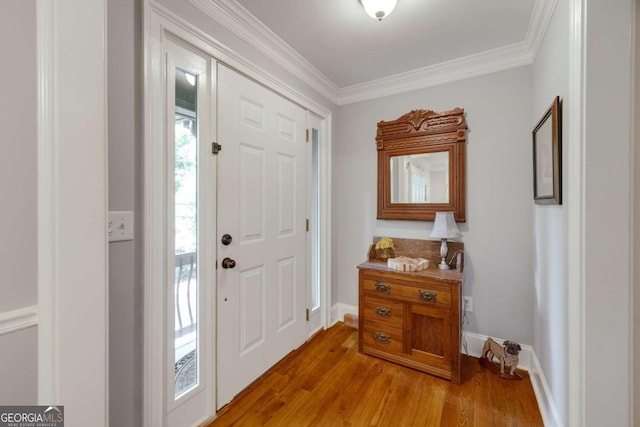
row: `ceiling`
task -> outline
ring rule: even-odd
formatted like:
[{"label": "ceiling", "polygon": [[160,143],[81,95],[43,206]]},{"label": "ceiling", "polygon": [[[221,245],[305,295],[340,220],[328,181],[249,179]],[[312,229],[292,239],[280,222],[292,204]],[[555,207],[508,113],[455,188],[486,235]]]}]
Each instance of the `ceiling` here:
[{"label": "ceiling", "polygon": [[368,16],[358,0],[235,0],[315,67],[339,88],[348,87],[511,45],[524,42],[529,28],[535,0],[399,0],[393,13],[380,22]]},{"label": "ceiling", "polygon": [[358,0],[187,0],[193,5],[335,104],[340,105],[391,95],[531,64],[540,46],[558,0],[399,0],[393,13],[380,22],[368,16]]}]

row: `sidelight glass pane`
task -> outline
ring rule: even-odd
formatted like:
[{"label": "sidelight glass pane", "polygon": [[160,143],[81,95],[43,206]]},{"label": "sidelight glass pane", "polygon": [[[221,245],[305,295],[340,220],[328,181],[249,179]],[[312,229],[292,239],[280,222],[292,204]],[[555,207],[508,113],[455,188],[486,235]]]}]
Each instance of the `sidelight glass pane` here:
[{"label": "sidelight glass pane", "polygon": [[175,245],[175,269],[174,296],[175,318],[174,326],[175,399],[199,385],[198,355],[198,275],[197,271],[198,251],[198,218],[197,214],[198,184],[197,77],[176,67],[175,98],[175,167],[174,171],[175,193],[174,203]]},{"label": "sidelight glass pane", "polygon": [[311,259],[311,309],[314,311],[320,307],[320,288],[319,259],[320,255],[319,250],[319,175],[319,131],[316,129],[312,129],[311,138],[312,148],[312,199],[311,230],[311,244],[312,248]]}]

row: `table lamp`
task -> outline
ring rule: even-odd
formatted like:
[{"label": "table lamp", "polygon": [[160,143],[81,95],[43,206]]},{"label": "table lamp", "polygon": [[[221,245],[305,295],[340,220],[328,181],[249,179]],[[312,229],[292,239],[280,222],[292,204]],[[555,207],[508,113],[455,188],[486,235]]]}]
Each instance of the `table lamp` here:
[{"label": "table lamp", "polygon": [[437,212],[432,230],[431,237],[438,238],[442,241],[440,250],[441,262],[438,266],[438,268],[445,270],[450,268],[446,262],[447,252],[448,254],[447,239],[458,239],[462,237],[462,235],[457,227],[454,217],[453,212]]}]

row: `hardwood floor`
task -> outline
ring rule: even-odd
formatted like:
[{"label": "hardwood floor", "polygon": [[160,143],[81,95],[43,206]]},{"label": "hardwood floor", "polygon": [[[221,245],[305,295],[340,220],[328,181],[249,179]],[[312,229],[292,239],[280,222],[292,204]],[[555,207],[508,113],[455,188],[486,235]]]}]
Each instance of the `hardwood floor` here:
[{"label": "hardwood floor", "polygon": [[477,359],[463,357],[461,385],[455,385],[445,380],[369,356],[358,354],[357,331],[341,323],[318,334],[309,342],[290,354],[251,385],[219,412],[216,419],[208,426],[460,426],[542,426],[543,424],[528,375],[522,371],[524,381],[502,380],[480,366]]}]

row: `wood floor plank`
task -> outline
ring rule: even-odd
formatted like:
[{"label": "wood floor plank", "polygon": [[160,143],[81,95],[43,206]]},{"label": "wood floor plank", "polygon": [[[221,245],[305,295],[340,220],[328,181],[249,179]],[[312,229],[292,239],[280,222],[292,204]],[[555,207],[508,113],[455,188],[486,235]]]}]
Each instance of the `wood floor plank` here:
[{"label": "wood floor plank", "polygon": [[228,426],[290,426],[303,427],[342,426],[347,427],[368,426],[543,426],[542,421],[528,375],[521,381],[503,380],[481,367],[477,359],[463,357],[462,384],[457,385],[418,371],[358,353],[357,331],[341,323],[318,334],[303,346],[290,354],[251,385],[219,412],[209,427]]}]

